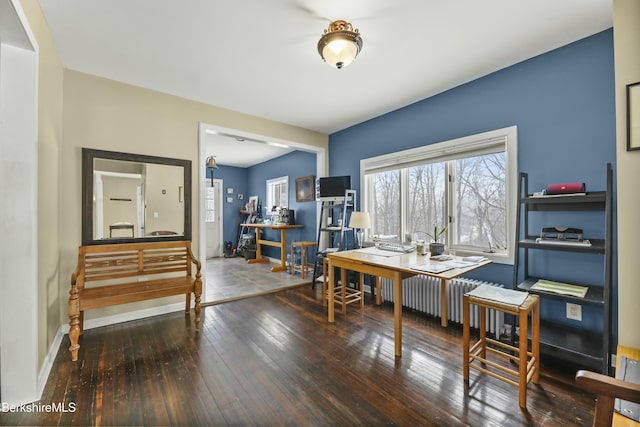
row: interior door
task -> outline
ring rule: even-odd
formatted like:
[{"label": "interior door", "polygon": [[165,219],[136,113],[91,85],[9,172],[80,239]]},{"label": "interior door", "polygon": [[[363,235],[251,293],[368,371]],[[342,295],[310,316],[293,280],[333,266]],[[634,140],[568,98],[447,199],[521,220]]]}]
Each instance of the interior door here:
[{"label": "interior door", "polygon": [[223,185],[222,180],[216,179],[212,180],[207,180],[206,186],[205,215],[205,222],[206,258],[218,257],[222,256],[222,235],[223,237],[222,210],[223,205],[222,198],[222,189]]}]

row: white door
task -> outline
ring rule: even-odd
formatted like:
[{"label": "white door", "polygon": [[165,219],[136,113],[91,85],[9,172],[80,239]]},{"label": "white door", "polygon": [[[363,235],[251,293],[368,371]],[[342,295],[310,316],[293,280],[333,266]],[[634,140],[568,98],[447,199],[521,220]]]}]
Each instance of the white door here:
[{"label": "white door", "polygon": [[218,257],[222,256],[222,206],[222,190],[223,185],[222,180],[216,179],[215,180],[206,179],[205,222],[206,258]]}]

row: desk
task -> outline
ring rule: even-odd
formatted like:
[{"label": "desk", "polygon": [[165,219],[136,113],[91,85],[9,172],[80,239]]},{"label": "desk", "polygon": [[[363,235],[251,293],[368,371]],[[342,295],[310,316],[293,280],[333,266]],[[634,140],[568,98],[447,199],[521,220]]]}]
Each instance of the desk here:
[{"label": "desk", "polygon": [[[270,262],[267,258],[263,258],[261,254],[261,245],[271,246],[280,248],[281,252],[281,266],[276,266],[271,268],[271,272],[286,271],[286,231],[289,229],[301,228],[305,225],[272,224],[254,223],[249,224],[245,223],[240,226],[251,228],[255,228],[256,232],[256,258],[246,261],[250,264],[255,263],[266,263]],[[276,230],[280,230],[281,237],[279,241],[262,240],[261,236],[262,230],[266,228]]]},{"label": "desk", "polygon": [[384,256],[368,253],[364,250],[351,250],[327,254],[329,271],[328,276],[328,322],[335,322],[334,293],[334,267],[357,272],[390,279],[393,281],[394,304],[394,322],[395,356],[402,356],[402,280],[420,274],[441,279],[441,324],[446,327],[448,323],[448,286],[449,280],[459,277],[472,271],[490,264],[491,260],[486,260],[480,263],[464,268],[456,268],[435,274],[412,270],[412,266],[429,262],[429,258],[413,252],[405,254],[394,254],[390,256]]}]

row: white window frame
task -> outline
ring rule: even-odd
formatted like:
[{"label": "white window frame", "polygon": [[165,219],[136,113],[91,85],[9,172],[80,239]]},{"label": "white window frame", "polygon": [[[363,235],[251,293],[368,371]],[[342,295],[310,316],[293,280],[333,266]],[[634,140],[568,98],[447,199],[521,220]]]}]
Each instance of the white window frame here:
[{"label": "white window frame", "polygon": [[[434,161],[442,162],[459,158],[487,153],[502,145],[504,148],[506,168],[506,186],[507,250],[497,250],[493,252],[488,252],[488,247],[483,250],[479,250],[467,247],[455,246],[449,249],[455,250],[457,255],[482,255],[497,263],[513,264],[515,251],[515,224],[517,204],[518,160],[517,148],[517,125],[486,132],[374,157],[360,160],[360,180],[362,187],[362,203],[363,209],[367,206],[373,190],[369,185],[366,176],[372,173],[400,169],[402,174],[407,174],[402,169]],[[407,179],[402,181],[400,204],[404,206],[403,200],[407,195]],[[401,236],[405,235],[405,214],[402,212],[401,225]],[[454,227],[448,227],[447,241],[452,242],[451,237]],[[452,201],[448,200],[447,207],[449,216],[452,208]],[[446,188],[447,194],[451,194],[451,188]],[[370,238],[367,232],[365,239]]]},{"label": "white window frame", "polygon": [[280,203],[279,206],[276,206],[277,209],[282,208],[288,208],[289,190],[289,176],[283,176],[276,178],[270,179],[266,181],[266,202],[265,206],[267,210],[267,214],[271,213],[271,210],[274,205],[272,197],[275,187],[282,184],[286,184],[286,193],[284,193],[284,201],[287,203]]}]

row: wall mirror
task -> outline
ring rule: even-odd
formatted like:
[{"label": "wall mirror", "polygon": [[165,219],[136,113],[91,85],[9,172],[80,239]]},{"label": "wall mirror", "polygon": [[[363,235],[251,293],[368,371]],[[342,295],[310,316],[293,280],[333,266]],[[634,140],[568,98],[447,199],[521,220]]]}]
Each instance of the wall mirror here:
[{"label": "wall mirror", "polygon": [[150,241],[177,240],[191,240],[191,161],[83,148],[82,153],[82,245]]}]

